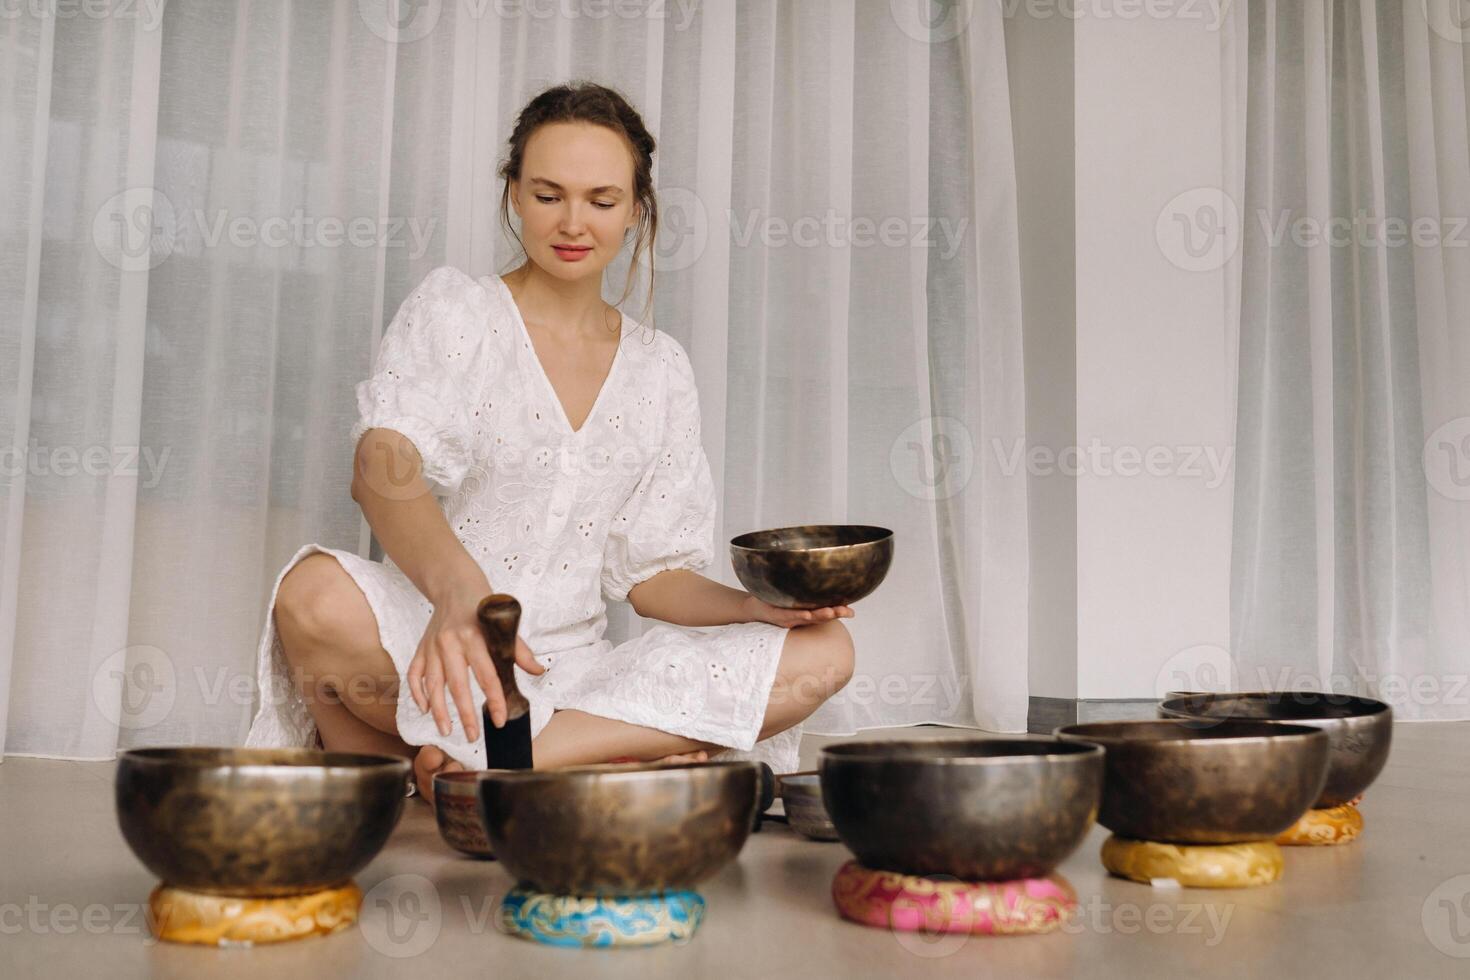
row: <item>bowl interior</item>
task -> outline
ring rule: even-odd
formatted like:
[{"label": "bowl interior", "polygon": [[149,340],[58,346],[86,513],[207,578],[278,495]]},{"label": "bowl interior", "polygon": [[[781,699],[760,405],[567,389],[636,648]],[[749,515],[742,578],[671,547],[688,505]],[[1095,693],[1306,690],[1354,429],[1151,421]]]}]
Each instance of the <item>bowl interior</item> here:
[{"label": "bowl interior", "polygon": [[1065,726],[1057,730],[1059,735],[1107,742],[1152,743],[1225,741],[1266,737],[1315,736],[1320,730],[1309,726],[1262,720],[1223,719],[1216,721],[1194,722],[1187,720],[1150,720],[1090,723]]},{"label": "bowl interior", "polygon": [[760,552],[782,552],[807,551],[873,543],[892,536],[892,531],[886,528],[864,525],[805,525],[749,532],[736,536],[730,541],[733,547]]},{"label": "bowl interior", "polygon": [[1165,709],[1220,718],[1295,720],[1303,721],[1370,717],[1391,710],[1386,703],[1365,697],[1307,692],[1250,692],[1246,693],[1194,694],[1167,699],[1161,706]]},{"label": "bowl interior", "polygon": [[1059,740],[1027,739],[935,739],[931,740],[870,741],[842,743],[823,747],[822,754],[835,760],[945,765],[950,764],[986,764],[1003,763],[1008,759],[1024,760],[1045,757],[1061,757],[1094,754],[1099,750],[1094,746]]},{"label": "bowl interior", "polygon": [[380,767],[387,769],[400,769],[410,765],[405,759],[387,755],[325,751],[313,749],[280,749],[181,747],[167,748],[133,749],[120,754],[131,763],[192,769],[251,767],[312,770],[330,770],[335,769],[368,770]]}]

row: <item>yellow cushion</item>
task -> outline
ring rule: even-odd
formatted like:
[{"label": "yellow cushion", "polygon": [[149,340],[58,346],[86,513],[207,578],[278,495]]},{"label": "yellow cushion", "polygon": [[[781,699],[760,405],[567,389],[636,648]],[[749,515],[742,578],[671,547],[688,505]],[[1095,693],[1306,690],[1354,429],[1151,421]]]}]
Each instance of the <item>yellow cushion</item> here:
[{"label": "yellow cushion", "polygon": [[1288,830],[1276,838],[1277,843],[1283,845],[1311,845],[1316,846],[1345,844],[1356,840],[1363,828],[1363,819],[1356,806],[1349,803],[1335,807],[1309,810]]},{"label": "yellow cushion", "polygon": [[150,896],[150,924],[156,936],[164,941],[212,945],[240,945],[277,942],[333,933],[350,926],[357,920],[363,894],[353,882],[342,886],[302,895],[271,898],[228,897],[199,893],[163,884],[158,885]]},{"label": "yellow cushion", "polygon": [[1172,879],[1187,887],[1212,888],[1239,888],[1268,884],[1280,878],[1284,869],[1282,853],[1274,842],[1264,841],[1223,845],[1180,845],[1127,839],[1112,835],[1104,842],[1101,854],[1103,864],[1113,874],[1136,881],[1148,883],[1156,879]]}]

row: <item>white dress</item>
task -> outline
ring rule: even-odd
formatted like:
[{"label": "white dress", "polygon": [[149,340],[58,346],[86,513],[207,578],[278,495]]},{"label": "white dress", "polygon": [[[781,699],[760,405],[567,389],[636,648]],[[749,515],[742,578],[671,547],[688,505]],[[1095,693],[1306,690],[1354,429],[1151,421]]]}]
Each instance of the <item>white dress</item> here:
[{"label": "white dress", "polygon": [[[523,608],[519,633],[547,671],[536,677],[516,667],[517,682],[530,703],[533,736],[558,709],[574,709],[728,747],[716,757],[757,758],[785,773],[796,769],[799,727],[757,743],[787,629],[759,622],[693,629],[660,623],[617,647],[606,639],[605,597],[624,601],[630,588],[665,569],[703,569],[712,564],[716,503],[707,459],[702,448],[697,391],[688,357],[678,341],[626,317],[612,368],[584,424],[574,432],[541,365],[508,287],[497,275],[476,279],[445,265],[431,271],[404,301],[384,335],[372,377],[356,386],[360,417],[351,434],[352,446],[368,428],[390,428],[410,438],[423,458],[423,472],[457,537],[485,571],[493,589],[516,596]],[[409,745],[434,744],[470,769],[485,768],[484,741],[467,742],[457,711],[450,709],[453,730],[445,737],[407,694],[406,672],[432,612],[430,603],[391,561],[371,562],[353,553],[308,543],[286,564],[273,587],[257,654],[261,702],[245,744],[249,746],[307,746],[315,743],[315,722],[289,679],[272,615],[280,579],[301,558],[316,551],[333,555],[361,589],[377,619],[380,640],[400,674],[397,729]],[[471,678],[477,716],[485,697]]]}]

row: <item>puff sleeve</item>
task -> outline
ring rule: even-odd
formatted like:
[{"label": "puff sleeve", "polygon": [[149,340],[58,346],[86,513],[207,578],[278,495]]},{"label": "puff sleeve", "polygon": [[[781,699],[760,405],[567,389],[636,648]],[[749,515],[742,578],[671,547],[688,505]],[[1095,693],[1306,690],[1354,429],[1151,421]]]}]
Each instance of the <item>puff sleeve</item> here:
[{"label": "puff sleeve", "polygon": [[658,452],[627,500],[613,517],[604,552],[601,583],[605,597],[625,602],[629,591],[636,585],[667,569],[701,570],[712,564],[716,501],[708,460],[701,444],[699,403],[692,368],[682,346],[665,334],[666,410]]},{"label": "puff sleeve", "polygon": [[350,441],[355,448],[364,433],[373,428],[391,429],[410,439],[421,456],[424,478],[436,493],[448,494],[458,489],[471,464],[471,431],[467,416],[476,395],[470,383],[480,331],[465,292],[476,285],[467,275],[448,265],[431,270],[404,300],[383,335],[371,377],[355,386],[359,418],[351,430]]}]

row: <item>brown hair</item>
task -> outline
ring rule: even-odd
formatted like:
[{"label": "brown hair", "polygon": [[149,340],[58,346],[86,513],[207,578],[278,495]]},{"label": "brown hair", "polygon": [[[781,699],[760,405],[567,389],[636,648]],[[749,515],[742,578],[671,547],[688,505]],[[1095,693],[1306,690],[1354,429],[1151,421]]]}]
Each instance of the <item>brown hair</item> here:
[{"label": "brown hair", "polygon": [[[633,156],[634,185],[633,196],[640,214],[627,281],[619,305],[630,296],[638,256],[656,240],[658,213],[651,171],[656,142],[646,128],[639,114],[622,94],[611,88],[591,82],[573,82],[547,89],[536,96],[521,110],[509,140],[509,154],[497,171],[504,182],[500,209],[502,224],[519,245],[524,256],[524,244],[510,222],[510,182],[521,178],[523,156],[529,137],[541,126],[552,123],[579,122],[603,126],[623,137]],[[650,260],[648,301],[643,316],[648,317],[653,303],[654,273]]]}]

